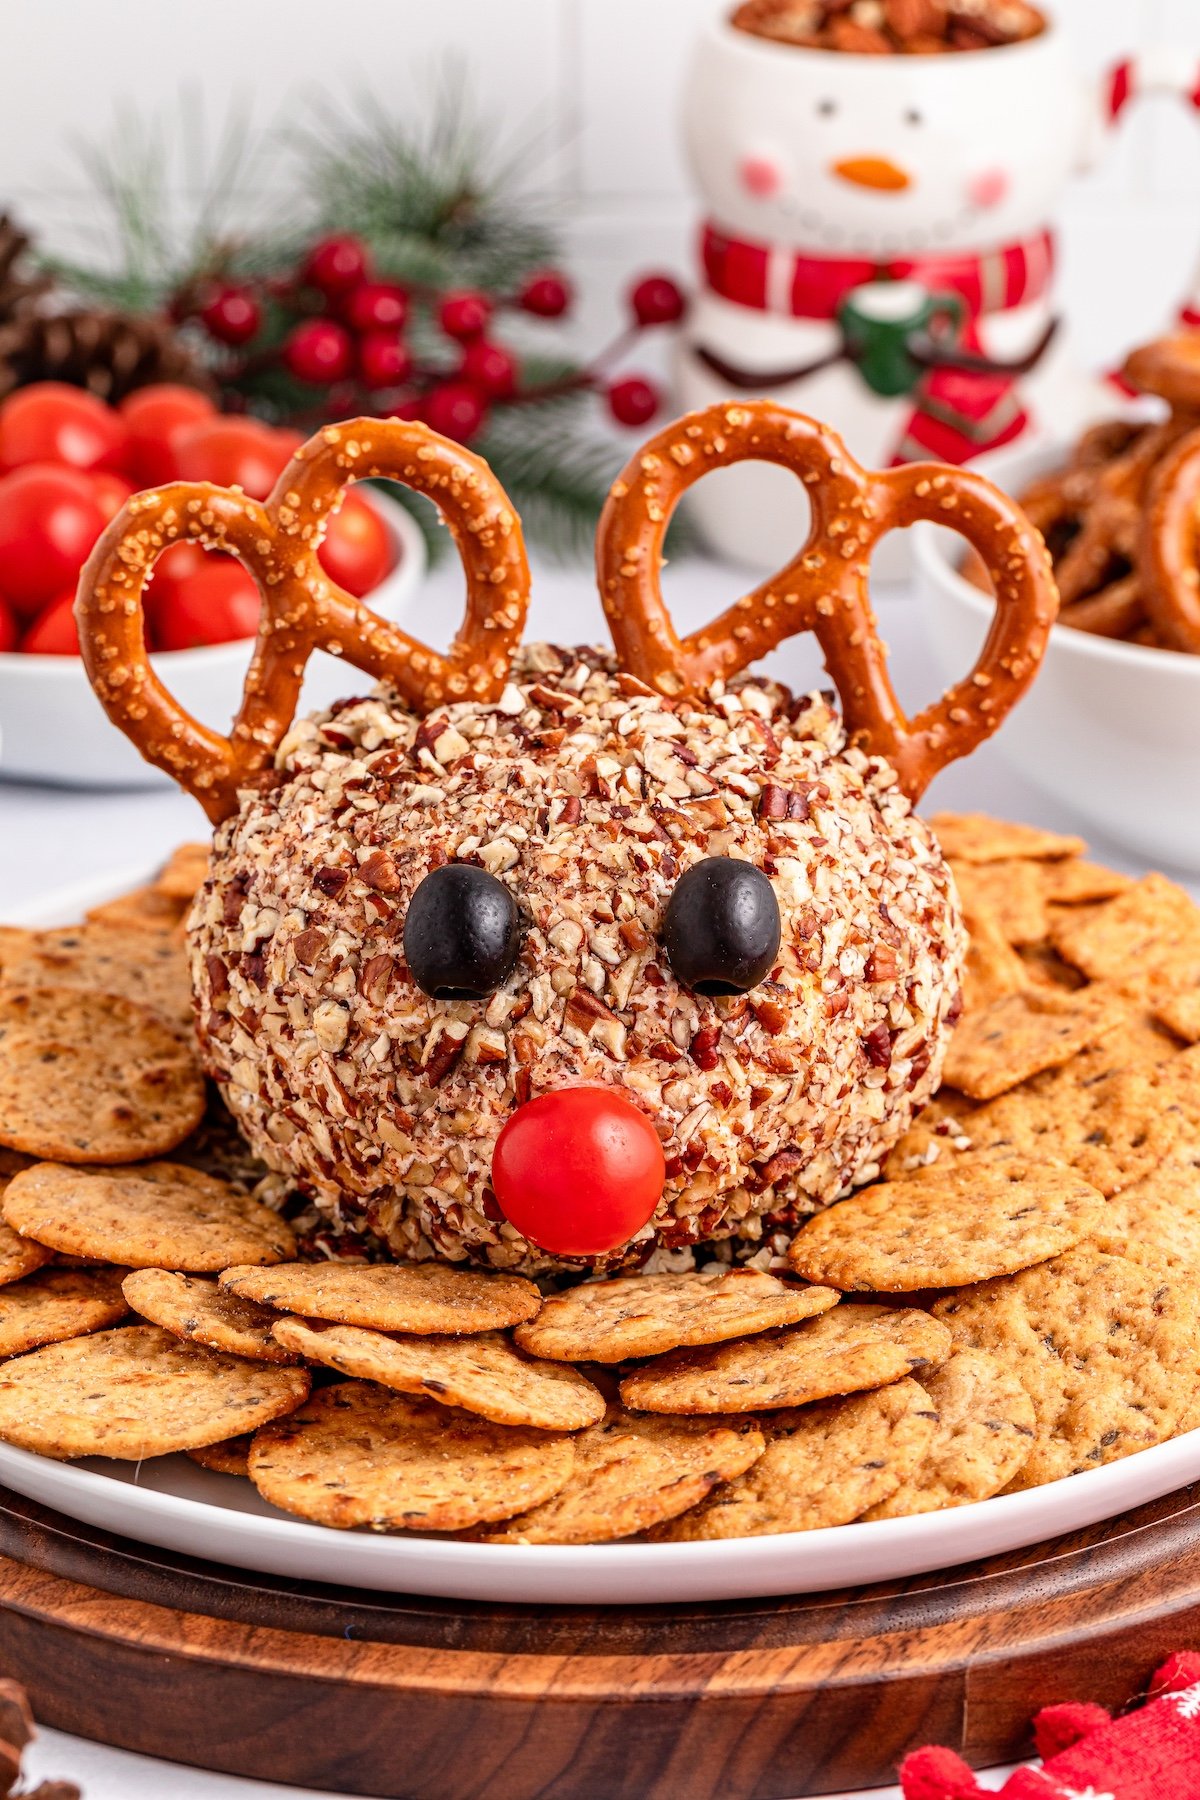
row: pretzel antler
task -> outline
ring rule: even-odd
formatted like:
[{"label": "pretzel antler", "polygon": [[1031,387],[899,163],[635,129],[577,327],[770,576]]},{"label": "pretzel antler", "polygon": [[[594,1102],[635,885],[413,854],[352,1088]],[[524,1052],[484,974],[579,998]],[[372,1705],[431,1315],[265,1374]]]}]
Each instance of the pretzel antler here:
[{"label": "pretzel antler", "polygon": [[[813,630],[841,696],[845,725],[852,738],[892,763],[907,794],[915,801],[938,771],[992,733],[1034,678],[1056,612],[1056,593],[1044,544],[1016,503],[969,469],[915,463],[879,473],[861,469],[832,430],[769,402],[716,405],[686,417],[645,444],[612,487],[599,528],[596,556],[601,595],[622,665],[667,695],[700,694],[796,633]],[[662,598],[659,573],[664,536],[672,511],[687,488],[711,471],[747,459],[781,463],[799,476],[811,502],[809,537],[793,561],[700,630],[680,640]],[[996,595],[996,613],[975,669],[910,722],[895,696],[868,595],[868,562],[873,547],[889,531],[923,519],[948,527],[969,539],[988,569]]]},{"label": "pretzel antler", "polygon": [[[326,427],[298,450],[265,503],[203,482],[178,482],[131,497],[99,539],[82,573],[75,607],[83,656],[92,684],[105,709],[146,758],[168,772],[199,800],[215,824],[236,811],[238,788],[270,762],[294,715],[307,659],[319,647],[395,687],[407,704],[424,711],[448,699],[496,699],[503,688],[528,608],[529,574],[519,521],[502,488],[482,459],[415,422],[360,419]],[[436,501],[463,557],[467,589],[465,619],[448,653],[443,656],[379,616],[328,579],[317,553],[327,525],[349,484],[371,476],[397,480]],[[259,628],[239,710],[228,738],[198,722],[172,696],[149,664],[143,632],[143,592],[158,556],[181,539],[236,556],[253,576],[263,600]]]}]

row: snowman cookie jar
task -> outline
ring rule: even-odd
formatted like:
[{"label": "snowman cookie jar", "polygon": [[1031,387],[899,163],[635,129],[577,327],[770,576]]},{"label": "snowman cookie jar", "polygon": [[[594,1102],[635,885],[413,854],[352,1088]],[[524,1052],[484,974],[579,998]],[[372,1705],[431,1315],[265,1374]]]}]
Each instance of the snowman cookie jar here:
[{"label": "snowman cookie jar", "polygon": [[[831,420],[856,454],[874,466],[929,457],[957,463],[1010,443],[1045,421],[1069,430],[1094,412],[1099,387],[1075,374],[1053,304],[1054,214],[1068,177],[1132,91],[1142,67],[1128,65],[1093,99],[1077,76],[1060,29],[1022,1],[980,0],[973,10],[1020,33],[1005,43],[997,30],[976,49],[919,36],[906,54],[893,34],[871,48],[868,18],[926,12],[944,22],[955,15],[934,0],[895,9],[867,0],[836,10],[818,0],[751,0],[704,31],[685,82],[684,127],[691,166],[704,199],[701,287],[677,354],[677,393],[688,407],[763,393]],[[777,471],[747,468],[705,487],[693,504],[712,546],[738,560],[770,565],[796,539],[797,498]],[[1152,86],[1184,86],[1188,68],[1149,71]],[[834,25],[813,35],[803,29],[828,14]]]}]

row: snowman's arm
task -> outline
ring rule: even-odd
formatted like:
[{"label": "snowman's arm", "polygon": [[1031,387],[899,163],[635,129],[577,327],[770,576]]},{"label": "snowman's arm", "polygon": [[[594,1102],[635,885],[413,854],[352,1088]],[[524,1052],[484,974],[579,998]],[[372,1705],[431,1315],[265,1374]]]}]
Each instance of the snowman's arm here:
[{"label": "snowman's arm", "polygon": [[728,386],[748,392],[763,393],[800,381],[845,359],[845,346],[840,344],[818,358],[804,364],[775,369],[744,369],[704,346],[697,344],[691,347],[691,353],[699,362]]},{"label": "snowman's arm", "polygon": [[945,345],[925,331],[914,335],[909,344],[909,351],[914,361],[926,368],[950,368],[979,373],[1020,376],[1031,372],[1042,359],[1057,334],[1061,320],[1056,316],[1048,321],[1037,342],[1022,356],[1010,359],[999,359],[975,352]]}]

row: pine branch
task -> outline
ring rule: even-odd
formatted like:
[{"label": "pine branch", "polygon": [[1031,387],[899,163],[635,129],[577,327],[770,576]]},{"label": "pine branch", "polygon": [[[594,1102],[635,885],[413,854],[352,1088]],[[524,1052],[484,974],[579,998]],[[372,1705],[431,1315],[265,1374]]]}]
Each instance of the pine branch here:
[{"label": "pine branch", "polygon": [[[263,217],[261,229],[243,215],[235,231],[234,208],[245,214],[247,192],[263,186],[279,145],[271,134],[254,132],[244,111],[228,112],[210,149],[204,110],[196,97],[185,92],[175,113],[148,119],[122,111],[106,139],[76,141],[74,149],[95,196],[94,216],[86,239],[95,246],[94,259],[41,256],[39,265],[82,300],[124,311],[151,312],[163,309],[173,293],[189,283],[214,274],[242,278],[275,270],[291,251],[281,241],[276,223]],[[178,217],[173,195],[179,191],[200,196],[191,217]]]},{"label": "pine branch", "polygon": [[493,292],[512,291],[532,269],[557,260],[559,242],[531,201],[512,197],[546,148],[536,130],[506,142],[477,111],[460,63],[449,62],[434,73],[433,96],[423,121],[413,124],[397,118],[371,93],[358,96],[351,109],[326,108],[316,127],[294,137],[319,229],[349,230],[370,242],[380,271],[401,282],[435,288],[480,287]]},{"label": "pine branch", "polygon": [[551,557],[561,561],[583,559],[591,555],[597,521],[616,465],[610,447],[583,435],[571,422],[576,409],[555,406],[552,417],[540,418],[541,408],[520,409],[519,421],[500,414],[474,448],[487,460],[520,515],[526,536]]}]

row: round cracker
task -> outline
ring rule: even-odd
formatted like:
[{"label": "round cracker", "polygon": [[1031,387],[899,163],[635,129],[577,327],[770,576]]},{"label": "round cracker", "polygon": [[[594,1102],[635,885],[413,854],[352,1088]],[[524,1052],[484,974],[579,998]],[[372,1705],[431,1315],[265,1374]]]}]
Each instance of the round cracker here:
[{"label": "round cracker", "polygon": [[1029,1456],[1008,1486],[1010,1490],[1031,1487],[1110,1462],[1171,1437],[1200,1382],[1200,1349],[1195,1328],[1194,1284],[1144,1260],[1137,1262],[1087,1243],[1035,1268],[939,1299],[933,1312],[950,1327],[956,1348],[984,1349],[1017,1375],[1034,1405],[1037,1432]]},{"label": "round cracker", "polygon": [[[31,1239],[25,1238],[0,1220],[0,1287],[21,1279],[52,1261],[53,1252]],[[0,1202],[12,1177],[0,1167]],[[28,1164],[19,1162],[11,1173],[15,1173]]]},{"label": "round cracker", "polygon": [[630,1374],[620,1384],[625,1404],[649,1412],[693,1414],[757,1411],[803,1405],[827,1397],[880,1387],[943,1362],[952,1347],[948,1329],[920,1310],[848,1303],[796,1327],[729,1344],[673,1352]]},{"label": "round cracker", "polygon": [[828,1208],[801,1227],[788,1252],[789,1266],[805,1276],[848,1291],[898,1293],[930,1288],[954,1287],[1016,1272],[1070,1249],[1087,1235],[1103,1213],[1104,1196],[1069,1168],[1016,1155],[1001,1159],[969,1155],[952,1164],[935,1163],[928,1171],[909,1179],[878,1183]]},{"label": "round cracker", "polygon": [[202,1119],[205,1103],[204,1081],[193,1052],[154,1011],[117,995],[42,986],[0,992],[0,1142],[36,1156],[107,1165],[164,1154],[181,1142]]},{"label": "round cracker", "polygon": [[907,1480],[923,1464],[934,1438],[937,1418],[935,1406],[924,1386],[906,1377],[878,1390],[788,1410],[762,1421],[767,1443],[764,1454],[745,1474],[713,1491],[701,1504],[654,1534],[656,1540],[694,1541],[768,1535],[840,1525],[852,1521]]},{"label": "round cracker", "polygon": [[573,1438],[500,1425],[366,1382],[353,1381],[320,1390],[301,1410],[256,1434],[249,1456],[249,1477],[268,1502],[338,1530],[364,1526],[376,1530],[457,1530],[506,1518],[542,1502],[566,1484],[575,1462]]},{"label": "round cracker", "polygon": [[522,1277],[488,1273],[431,1262],[406,1265],[320,1262],[315,1264],[289,1263],[271,1269],[230,1267],[219,1278],[222,1288],[281,1311],[371,1329],[412,1334],[467,1334],[504,1328],[532,1318],[542,1302],[536,1285]]},{"label": "round cracker", "polygon": [[548,1430],[577,1431],[604,1417],[605,1397],[573,1367],[527,1357],[499,1332],[456,1338],[390,1336],[364,1328],[290,1318],[276,1322],[274,1337],[291,1352],[355,1378],[374,1381],[388,1388],[419,1395],[481,1415],[497,1423]]},{"label": "round cracker", "polygon": [[987,1353],[964,1349],[957,1351],[924,1381],[938,1420],[924,1460],[891,1493],[861,1515],[869,1519],[893,1518],[948,1508],[984,1499],[1001,1491],[1017,1474],[1032,1451],[1035,1434],[1034,1406],[1016,1374]]},{"label": "round cracker", "polygon": [[66,987],[123,996],[153,1011],[190,1039],[192,1030],[192,990],[183,943],[177,939],[93,923],[42,931],[0,927],[0,982],[9,987]]},{"label": "round cracker", "polygon": [[500,1533],[489,1534],[491,1541],[535,1543],[597,1543],[626,1537],[671,1518],[693,1506],[719,1483],[740,1475],[762,1455],[766,1443],[762,1433],[752,1421],[640,1418],[615,1405],[603,1420],[575,1438],[576,1464],[572,1477],[557,1496],[515,1519]]},{"label": "round cracker", "polygon": [[189,1448],[185,1453],[187,1457],[199,1466],[216,1473],[248,1479],[248,1457],[253,1434],[245,1433],[232,1438],[221,1440],[212,1445]]},{"label": "round cracker", "polygon": [[716,1343],[803,1321],[835,1306],[839,1297],[835,1290],[785,1282],[772,1275],[749,1269],[646,1275],[584,1283],[545,1300],[537,1317],[515,1331],[516,1342],[532,1354],[565,1361],[581,1360],[610,1363],[660,1354],[678,1347]]},{"label": "round cracker", "polygon": [[129,1309],[121,1289],[121,1270],[82,1271],[46,1268],[0,1290],[0,1358],[13,1358],[38,1347],[106,1329],[124,1318]]},{"label": "round cracker", "polygon": [[95,1455],[133,1461],[210,1444],[249,1431],[297,1408],[307,1396],[311,1382],[306,1370],[272,1367],[209,1351],[149,1325],[121,1328],[48,1346],[0,1366],[0,1440],[58,1460]]},{"label": "round cracker", "polygon": [[235,1295],[223,1292],[215,1281],[157,1268],[137,1270],[126,1277],[122,1288],[130,1308],[149,1321],[182,1338],[219,1351],[269,1363],[296,1364],[304,1357],[288,1349],[272,1334],[277,1315]]},{"label": "round cracker", "polygon": [[133,1268],[215,1272],[234,1264],[279,1261],[295,1253],[295,1237],[289,1225],[270,1209],[221,1181],[181,1164],[155,1161],[118,1169],[83,1169],[46,1161],[13,1178],[0,1201],[5,1220],[17,1231],[63,1253]]}]

